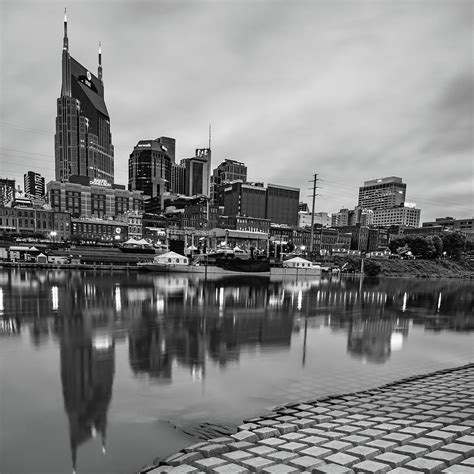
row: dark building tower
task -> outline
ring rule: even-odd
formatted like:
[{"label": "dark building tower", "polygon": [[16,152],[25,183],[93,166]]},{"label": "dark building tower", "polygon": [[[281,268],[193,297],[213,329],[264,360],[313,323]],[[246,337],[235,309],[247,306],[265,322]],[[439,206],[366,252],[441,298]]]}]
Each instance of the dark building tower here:
[{"label": "dark building tower", "polygon": [[99,43],[98,68],[98,77],[93,74],[76,60],[70,56],[67,33],[67,19],[65,13],[64,24],[64,33],[62,59],[62,79],[61,96],[57,101],[57,110],[55,144],[55,177],[57,181],[67,181],[70,176],[78,175],[107,180],[112,184],[114,179],[114,149],[112,143],[109,114],[104,99],[104,87],[102,77],[102,65],[101,48]]},{"label": "dark building tower", "polygon": [[226,159],[213,170],[210,182],[210,193],[211,203],[222,206],[223,204],[223,192],[219,192],[219,187],[226,183],[238,180],[245,182],[247,181],[247,168],[245,164],[234,160]]},{"label": "dark building tower", "polygon": [[40,198],[44,196],[46,191],[45,186],[45,178],[38,173],[32,171],[28,171],[24,176],[24,190],[25,194],[30,196]]},{"label": "dark building tower", "polygon": [[152,197],[160,196],[165,192],[171,190],[171,173],[172,161],[166,150],[166,146],[160,143],[159,139],[153,140],[142,140],[138,142],[129,158],[129,191],[142,191],[146,195]]}]

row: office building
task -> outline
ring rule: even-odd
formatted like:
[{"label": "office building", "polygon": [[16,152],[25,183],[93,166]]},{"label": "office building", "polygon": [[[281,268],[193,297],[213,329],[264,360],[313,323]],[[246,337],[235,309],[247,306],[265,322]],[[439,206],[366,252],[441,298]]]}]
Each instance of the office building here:
[{"label": "office building", "polygon": [[24,192],[26,196],[31,197],[42,198],[45,194],[45,178],[38,173],[32,171],[28,171],[24,176]]},{"label": "office building", "polygon": [[245,216],[263,219],[267,219],[266,212],[266,195],[267,191],[263,184],[255,184],[249,183],[235,182],[229,184],[224,191],[224,215],[229,216]]},{"label": "office building", "polygon": [[130,191],[142,191],[144,195],[152,197],[162,196],[164,192],[170,191],[172,178],[172,161],[166,150],[166,146],[161,143],[157,140],[140,140],[135,147],[129,158],[129,185],[128,187]]},{"label": "office building", "polygon": [[195,157],[185,159],[181,160],[181,164],[185,166],[185,194],[188,196],[202,195],[209,196],[209,183],[211,160],[211,151],[208,147],[204,149],[196,149]]},{"label": "office building", "polygon": [[278,185],[268,184],[266,189],[262,183],[244,183],[237,181],[228,184],[224,190],[224,215],[231,216],[244,216],[267,219],[276,224],[285,224],[291,226],[298,226],[298,218],[299,189]]},{"label": "office building", "polygon": [[410,227],[419,227],[420,221],[421,210],[416,208],[412,205],[405,204],[400,206],[387,209],[374,210],[373,220],[373,224],[377,226],[381,226],[400,225]]},{"label": "office building", "polygon": [[70,55],[67,31],[67,20],[65,15],[64,22],[64,32],[62,58],[62,84],[60,96],[57,100],[57,109],[55,143],[55,180],[61,182],[67,181],[71,176],[76,175],[86,176],[92,179],[106,179],[111,184],[114,180],[114,151],[110,127],[110,117],[104,99],[104,86],[102,74],[102,59],[101,50],[99,44],[98,65],[98,71],[96,76]]},{"label": "office building", "polygon": [[15,195],[15,180],[4,178],[0,178],[0,206],[5,206],[14,199]]},{"label": "office building", "polygon": [[463,219],[456,219],[452,217],[446,217],[442,218],[436,218],[435,221],[421,223],[423,228],[441,227],[442,230],[447,230],[464,232],[469,233],[474,233],[474,220],[472,217]]},{"label": "office building", "polygon": [[286,224],[290,226],[298,226],[298,209],[300,194],[299,188],[295,188],[268,183],[267,188],[267,194],[266,217],[274,223]]},{"label": "office building", "polygon": [[238,181],[247,182],[247,168],[245,164],[234,160],[226,159],[213,170],[210,182],[210,196],[212,204],[223,205],[223,202],[219,202],[219,198],[223,199],[223,193],[218,193],[218,188],[224,184],[234,181]]},{"label": "office building", "polygon": [[47,190],[50,204],[52,209],[57,212],[68,212],[75,218],[87,218],[91,217],[107,219],[113,219],[122,215],[130,211],[142,211],[143,207],[144,197],[142,191],[127,191],[124,186],[108,183],[106,180],[92,179],[82,176],[74,176],[66,183],[52,181],[47,184]]},{"label": "office building", "polygon": [[179,194],[184,195],[186,190],[186,168],[185,164],[180,164],[172,163],[171,168],[171,192],[175,194]]},{"label": "office building", "polygon": [[358,207],[376,210],[390,209],[394,207],[398,207],[405,202],[406,192],[406,184],[402,182],[402,178],[391,176],[393,177],[388,177],[365,181],[363,186],[359,188],[359,194]]},{"label": "office building", "polygon": [[160,137],[154,140],[161,144],[162,148],[170,158],[172,163],[175,163],[176,155],[176,141],[174,138],[168,137]]}]

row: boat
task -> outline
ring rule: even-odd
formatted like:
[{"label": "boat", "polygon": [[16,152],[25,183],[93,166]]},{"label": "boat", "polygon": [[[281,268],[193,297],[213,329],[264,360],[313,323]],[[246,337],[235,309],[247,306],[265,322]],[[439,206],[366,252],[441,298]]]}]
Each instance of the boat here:
[{"label": "boat", "polygon": [[195,258],[192,262],[186,257],[171,251],[166,253],[156,256],[153,261],[143,262],[139,262],[138,266],[146,271],[165,273],[181,273],[215,275],[236,275],[259,276],[271,276],[281,278],[291,277],[292,278],[310,277],[319,276],[321,273],[321,267],[307,260],[298,257],[285,261],[281,267],[271,267],[268,258],[244,259],[226,254],[216,257],[215,253],[210,260],[208,255],[201,255]]},{"label": "boat", "polygon": [[255,260],[235,258],[226,254],[221,257],[211,259],[212,263],[208,261],[207,256],[199,256],[192,262],[186,257],[171,251],[157,256],[152,261],[146,262],[139,262],[137,265],[142,269],[153,272],[188,273],[213,274],[250,275],[266,276],[270,276],[270,268],[268,259],[255,259]]}]

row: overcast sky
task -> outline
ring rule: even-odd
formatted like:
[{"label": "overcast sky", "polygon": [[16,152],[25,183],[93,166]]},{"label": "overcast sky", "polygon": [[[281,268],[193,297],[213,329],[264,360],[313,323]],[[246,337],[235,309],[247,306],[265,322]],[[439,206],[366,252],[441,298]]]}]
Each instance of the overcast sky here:
[{"label": "overcast sky", "polygon": [[177,158],[191,157],[194,149],[207,146],[209,122],[212,126],[213,164],[227,158],[247,163],[249,180],[277,183],[301,188],[301,200],[311,202],[309,181],[314,172],[322,179],[315,211],[334,212],[357,204],[358,188],[365,180],[394,175],[402,177],[407,184],[407,200],[422,208],[422,222],[443,216],[471,217],[473,208],[474,106],[473,2],[469,0],[425,1],[129,1],[40,1],[0,0],[0,82],[1,86],[0,149],[0,176],[14,178],[23,186],[23,173],[30,170],[42,173],[48,181],[54,178],[54,139],[56,104],[61,84],[61,61],[64,5],[68,10],[69,49],[72,56],[96,74],[98,40],[102,42],[105,96],[110,115],[115,155],[116,183],[128,183],[128,157],[137,141],[166,135],[177,139]]}]

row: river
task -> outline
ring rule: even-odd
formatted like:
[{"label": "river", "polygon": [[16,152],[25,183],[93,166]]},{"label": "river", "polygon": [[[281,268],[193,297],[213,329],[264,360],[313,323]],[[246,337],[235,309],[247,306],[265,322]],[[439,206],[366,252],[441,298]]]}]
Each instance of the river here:
[{"label": "river", "polygon": [[0,270],[0,472],[5,474],[30,473],[130,473],[160,457],[207,437],[230,431],[244,419],[265,413],[275,405],[373,387],[412,375],[461,365],[474,361],[474,302],[472,281],[446,280],[319,278],[300,281],[273,281],[266,277],[245,278],[235,277],[210,280],[191,276],[61,271]]}]

